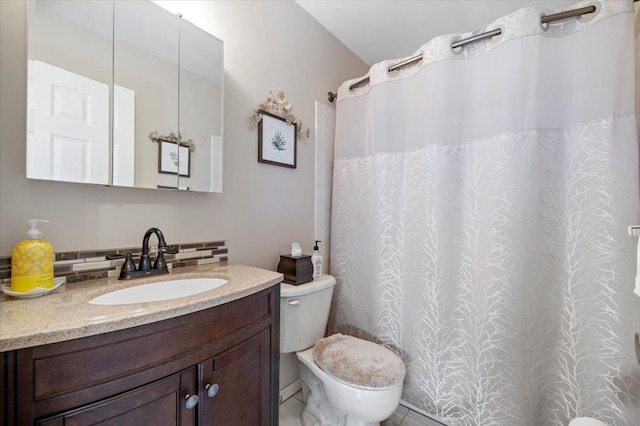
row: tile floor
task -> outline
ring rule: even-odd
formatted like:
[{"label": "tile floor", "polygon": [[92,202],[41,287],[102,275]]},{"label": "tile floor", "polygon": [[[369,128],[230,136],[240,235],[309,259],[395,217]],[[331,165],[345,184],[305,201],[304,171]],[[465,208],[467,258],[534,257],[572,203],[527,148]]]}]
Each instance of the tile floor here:
[{"label": "tile floor", "polygon": [[[403,406],[399,406],[389,419],[382,422],[381,426],[444,426],[444,425],[409,409]],[[304,407],[302,395],[302,391],[299,391],[292,397],[283,402],[280,406],[279,415],[279,422],[280,426],[301,426],[300,415]]]}]

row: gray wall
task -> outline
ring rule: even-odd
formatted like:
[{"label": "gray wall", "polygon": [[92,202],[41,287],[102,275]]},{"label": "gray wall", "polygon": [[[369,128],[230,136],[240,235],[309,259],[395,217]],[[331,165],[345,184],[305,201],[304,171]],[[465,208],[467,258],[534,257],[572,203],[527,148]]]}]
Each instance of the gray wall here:
[{"label": "gray wall", "polygon": [[298,142],[298,169],[290,169],[257,163],[257,131],[248,129],[247,118],[256,106],[265,100],[270,90],[284,90],[293,107],[294,114],[302,120],[305,128],[314,126],[314,100],[325,100],[328,90],[335,91],[343,80],[366,74],[368,67],[293,1],[254,1],[178,2],[184,17],[225,41],[225,104],[224,143],[225,155],[224,194],[181,193],[30,180],[25,179],[26,47],[26,6],[23,0],[1,0],[0,5],[0,255],[10,255],[13,245],[23,238],[29,217],[49,219],[52,223],[41,226],[44,236],[57,251],[139,245],[145,230],[152,225],[162,228],[169,243],[227,239],[230,246],[230,261],[272,269],[277,266],[278,254],[289,252],[291,241],[300,241],[305,252],[311,252],[314,234],[314,136]]}]

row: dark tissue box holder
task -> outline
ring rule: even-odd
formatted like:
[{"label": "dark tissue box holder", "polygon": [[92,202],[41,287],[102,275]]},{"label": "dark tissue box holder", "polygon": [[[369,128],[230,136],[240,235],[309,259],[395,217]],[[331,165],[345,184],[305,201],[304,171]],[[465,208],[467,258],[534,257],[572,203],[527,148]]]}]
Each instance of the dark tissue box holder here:
[{"label": "dark tissue box holder", "polygon": [[304,284],[313,280],[313,268],[311,259],[311,255],[303,255],[299,256],[285,255],[280,255],[280,261],[277,267],[277,272],[284,273],[284,282],[289,284],[296,285]]}]

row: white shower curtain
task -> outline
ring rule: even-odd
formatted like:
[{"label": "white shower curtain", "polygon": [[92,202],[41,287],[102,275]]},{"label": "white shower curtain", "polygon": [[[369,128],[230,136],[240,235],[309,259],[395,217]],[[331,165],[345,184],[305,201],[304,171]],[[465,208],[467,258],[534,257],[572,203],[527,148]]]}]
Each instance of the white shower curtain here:
[{"label": "white shower curtain", "polygon": [[449,44],[472,33],[437,37],[418,50],[425,56],[421,63],[390,73],[386,70],[400,60],[385,61],[370,68],[370,84],[350,91],[355,79],[344,83],[338,91],[330,264],[337,281],[331,331],[367,336],[399,352],[408,367],[402,400],[430,414],[456,425],[567,425],[573,417],[592,416],[612,425],[640,426],[640,369],[634,358],[633,333],[640,330],[640,298],[634,296],[635,241],[627,235],[626,226],[640,222],[637,145],[634,112],[634,54],[633,8],[631,0],[578,3],[574,8],[596,4],[596,16],[568,19],[542,28],[539,16],[556,11],[526,8],[496,21],[477,32],[501,28],[502,35],[452,51]]}]

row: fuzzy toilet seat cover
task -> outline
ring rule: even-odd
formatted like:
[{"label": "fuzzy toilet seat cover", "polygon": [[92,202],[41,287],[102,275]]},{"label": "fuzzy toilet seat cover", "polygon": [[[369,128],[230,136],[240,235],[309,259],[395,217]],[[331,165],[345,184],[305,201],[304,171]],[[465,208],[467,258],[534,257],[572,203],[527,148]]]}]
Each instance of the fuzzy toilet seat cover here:
[{"label": "fuzzy toilet seat cover", "polygon": [[313,352],[313,359],[322,370],[342,381],[352,385],[374,388],[387,388],[402,382],[406,372],[404,364],[401,359],[388,349],[377,344],[350,336],[338,334],[317,340]]}]

